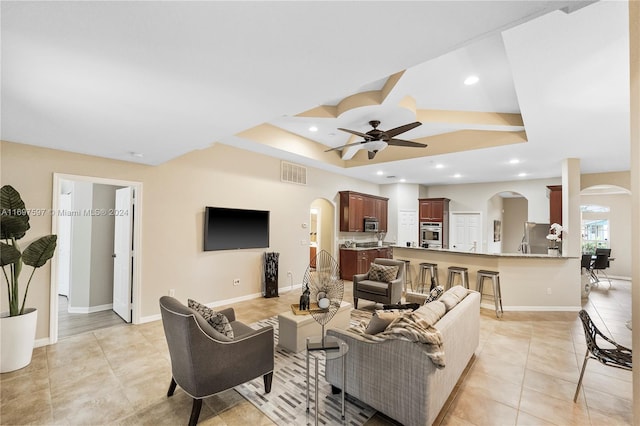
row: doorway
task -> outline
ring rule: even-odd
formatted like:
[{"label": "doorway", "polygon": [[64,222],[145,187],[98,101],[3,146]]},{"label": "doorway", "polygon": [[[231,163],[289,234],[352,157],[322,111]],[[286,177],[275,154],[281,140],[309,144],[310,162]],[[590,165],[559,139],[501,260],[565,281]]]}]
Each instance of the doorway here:
[{"label": "doorway", "polygon": [[482,242],[481,212],[451,212],[450,231],[450,242],[449,247],[457,251],[463,251],[482,252],[481,242]]},{"label": "doorway", "polygon": [[[139,251],[140,233],[140,212],[135,210],[134,200],[141,201],[142,183],[82,176],[54,174],[52,232],[58,235],[59,246],[52,261],[50,315],[50,341],[55,344],[58,338],[119,324],[139,321],[139,270],[140,256],[132,256]],[[117,251],[114,246],[124,239],[127,253],[120,263],[126,264],[124,277],[116,268]],[[117,193],[125,194],[124,198]]]},{"label": "doorway", "polygon": [[329,201],[325,199],[317,199],[312,202],[310,207],[309,234],[309,256],[311,264],[311,259],[315,259],[315,255],[324,249],[335,258],[334,238],[335,232],[335,209],[333,204]]}]

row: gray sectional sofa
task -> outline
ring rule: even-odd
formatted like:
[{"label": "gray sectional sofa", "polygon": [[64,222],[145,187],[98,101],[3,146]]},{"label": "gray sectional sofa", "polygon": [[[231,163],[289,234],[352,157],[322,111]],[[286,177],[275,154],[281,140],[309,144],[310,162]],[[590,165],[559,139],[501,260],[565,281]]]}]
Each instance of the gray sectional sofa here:
[{"label": "gray sectional sofa", "polygon": [[[439,370],[424,353],[419,344],[402,340],[387,340],[383,342],[372,342],[358,334],[346,330],[330,329],[326,333],[343,339],[349,346],[346,363],[347,368],[346,389],[347,393],[406,426],[431,425],[437,417],[479,344],[480,302],[480,294],[474,291],[469,291],[467,296],[444,315],[434,325],[442,334],[446,366]],[[336,387],[341,387],[342,379],[341,361],[327,360],[325,376],[328,382]]]}]

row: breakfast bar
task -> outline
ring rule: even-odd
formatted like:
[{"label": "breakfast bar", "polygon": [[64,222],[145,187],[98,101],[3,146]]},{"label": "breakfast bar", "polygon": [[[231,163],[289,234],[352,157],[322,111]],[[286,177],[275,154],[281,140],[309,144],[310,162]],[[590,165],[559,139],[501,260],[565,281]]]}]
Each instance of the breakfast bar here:
[{"label": "breakfast bar", "polygon": [[[476,289],[476,274],[478,270],[490,270],[499,272],[503,307],[504,311],[579,311],[581,307],[581,288],[580,259],[572,257],[552,256],[544,254],[502,253],[487,253],[465,252],[448,249],[436,249],[416,247],[393,246],[393,258],[410,262],[410,269],[414,290],[418,284],[418,272],[420,263],[425,262],[438,264],[439,280],[442,286],[446,284],[447,270],[450,266],[468,267],[470,289]],[[493,296],[486,297],[491,294],[491,286],[485,285],[482,306],[493,309]]]}]

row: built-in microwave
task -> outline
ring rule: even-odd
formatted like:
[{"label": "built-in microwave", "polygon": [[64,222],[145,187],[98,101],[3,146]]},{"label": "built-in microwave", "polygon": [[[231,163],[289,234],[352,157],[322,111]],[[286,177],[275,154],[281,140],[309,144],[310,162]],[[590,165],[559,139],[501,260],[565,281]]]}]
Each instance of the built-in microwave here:
[{"label": "built-in microwave", "polygon": [[379,222],[377,218],[371,217],[365,217],[364,220],[364,232],[378,232],[379,226]]}]

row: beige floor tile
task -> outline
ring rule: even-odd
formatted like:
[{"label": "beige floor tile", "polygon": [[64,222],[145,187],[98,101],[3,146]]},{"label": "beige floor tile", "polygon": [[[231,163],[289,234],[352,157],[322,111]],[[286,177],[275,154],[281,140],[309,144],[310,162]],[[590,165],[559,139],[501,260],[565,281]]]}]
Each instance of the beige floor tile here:
[{"label": "beige floor tile", "polygon": [[133,406],[124,395],[123,389],[119,386],[109,386],[99,387],[90,391],[73,390],[73,392],[52,397],[53,413],[54,421],[66,420],[71,424],[80,425],[95,423],[97,418],[103,423],[107,423],[131,415],[135,413]]},{"label": "beige floor tile", "polygon": [[550,422],[551,421],[541,419],[522,411],[519,411],[517,420],[516,425],[519,426],[563,426],[563,425]]},{"label": "beige floor tile", "polygon": [[46,374],[48,369],[46,347],[40,347],[33,350],[31,363],[27,366],[18,370],[11,372],[4,373],[0,374],[0,390],[2,384],[5,380],[9,380],[16,377],[32,374],[36,372],[40,372]]},{"label": "beige floor tile", "polygon": [[601,412],[608,413],[619,417],[631,419],[632,405],[632,400],[629,398],[622,398],[609,394],[610,389],[607,386],[607,388],[599,390],[588,388],[583,388],[588,408],[597,410]]},{"label": "beige floor tile", "polygon": [[623,426],[632,425],[632,417],[629,412],[625,413],[618,413],[620,414],[604,412],[591,408],[589,410],[591,425],[596,426],[604,425],[611,426]]},{"label": "beige floor tile", "polygon": [[545,394],[525,387],[523,389],[520,407],[520,411],[555,424],[568,426],[572,425],[581,426],[589,423],[588,413],[586,407],[563,399],[554,398]]},{"label": "beige floor tile", "polygon": [[564,380],[555,376],[528,369],[526,369],[523,385],[525,388],[545,394],[551,397],[567,401],[572,402],[577,385],[577,377],[575,381],[570,381]]},{"label": "beige floor tile", "polygon": [[225,422],[223,423],[229,426],[245,426],[249,424],[257,426],[271,426],[276,424],[263,414],[251,403],[245,400],[245,401],[230,408],[218,414],[218,416]]},{"label": "beige floor tile", "polygon": [[47,369],[41,369],[39,370],[35,370],[28,374],[23,374],[18,376],[14,376],[10,379],[3,380],[0,384],[0,404],[5,404],[11,401],[22,398],[27,398],[33,393],[39,392],[43,389],[49,389],[49,377]]},{"label": "beige floor tile", "polygon": [[[183,425],[188,423],[193,403],[193,399],[178,388],[172,397],[166,397],[160,402],[151,405],[137,412],[138,424],[149,425]],[[205,423],[217,415],[203,402],[198,424]]]},{"label": "beige floor tile", "polygon": [[[5,425],[38,424],[44,425],[53,423],[53,416],[52,403],[49,392],[46,389],[32,392],[27,395],[23,395],[0,404],[0,424]],[[2,387],[6,386],[4,381]]]},{"label": "beige floor tile", "polygon": [[510,425],[515,425],[518,410],[514,408],[496,401],[486,396],[480,390],[469,387],[470,388],[461,388],[447,413],[477,426]]},{"label": "beige floor tile", "polygon": [[469,373],[460,388],[463,392],[469,388],[473,388],[474,394],[480,394],[493,400],[507,405],[516,409],[518,408],[519,404],[521,389],[521,384],[517,384],[507,381],[490,374],[483,373],[476,370]]},{"label": "beige floor tile", "polygon": [[526,363],[513,363],[507,360],[495,357],[483,352],[480,355],[476,356],[476,360],[471,367],[470,373],[480,372],[484,374],[493,376],[517,385],[521,385],[524,377],[525,367]]}]

